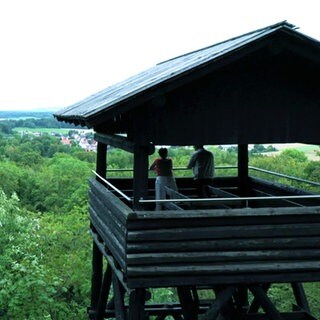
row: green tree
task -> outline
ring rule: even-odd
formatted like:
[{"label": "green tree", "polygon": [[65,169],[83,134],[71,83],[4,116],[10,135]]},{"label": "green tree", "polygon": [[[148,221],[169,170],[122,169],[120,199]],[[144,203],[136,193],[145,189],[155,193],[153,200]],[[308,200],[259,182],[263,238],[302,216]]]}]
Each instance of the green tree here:
[{"label": "green tree", "polygon": [[[59,215],[47,212],[41,219],[40,238],[40,242],[39,246],[42,248],[45,266],[52,279],[60,279],[61,281],[56,288],[56,292],[54,298],[59,305],[64,306],[56,315],[56,319],[76,319],[74,320],[86,319],[86,309],[89,304],[90,290],[91,258],[91,252],[92,240],[89,233],[89,218],[87,212],[87,206],[73,208],[70,212]],[[68,316],[66,316],[63,310],[67,310]]]},{"label": "green tree", "polygon": [[282,151],[280,155],[281,158],[288,158],[292,159],[296,162],[305,163],[309,160],[308,159],[304,152],[294,149],[286,149]]},{"label": "green tree", "polygon": [[20,183],[22,175],[22,169],[14,163],[12,162],[3,161],[5,162],[1,162],[0,169],[0,178],[2,190],[4,191],[6,195],[10,197],[13,193],[17,193],[20,189]]},{"label": "green tree", "polygon": [[[92,174],[93,166],[87,163],[65,154],[56,154],[53,158],[49,160],[47,167],[37,175],[36,187],[34,192],[37,210],[61,213],[66,212],[72,208],[75,205],[84,203],[87,199],[88,183],[88,179]],[[74,202],[75,198],[78,202]]]},{"label": "green tree", "polygon": [[58,310],[60,306],[55,303],[53,297],[56,291],[55,285],[61,282],[57,278],[55,284],[48,281],[48,275],[42,263],[43,259],[41,249],[39,246],[39,219],[20,209],[18,198],[14,195],[7,197],[3,191],[0,191],[0,270],[1,277],[0,282],[0,310],[11,319],[44,319],[48,318],[49,314],[48,310]]}]

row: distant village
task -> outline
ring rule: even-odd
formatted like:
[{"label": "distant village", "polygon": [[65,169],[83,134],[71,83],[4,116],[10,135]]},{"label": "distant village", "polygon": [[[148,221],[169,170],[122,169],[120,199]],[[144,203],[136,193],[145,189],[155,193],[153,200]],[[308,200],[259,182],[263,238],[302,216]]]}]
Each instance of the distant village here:
[{"label": "distant village", "polygon": [[89,152],[91,151],[96,152],[97,150],[97,142],[93,137],[93,131],[91,130],[82,130],[78,131],[72,131],[70,135],[67,136],[63,135],[60,136],[61,143],[64,145],[70,145],[75,144],[79,145],[82,149]]},{"label": "distant village", "polygon": [[[97,142],[98,141],[94,140],[93,130],[87,129],[77,129],[69,130],[67,134],[65,133],[60,133],[52,129],[52,130],[49,134],[58,138],[59,138],[62,144],[68,146],[76,145],[80,146],[83,150],[90,152],[96,152],[97,148]],[[29,135],[40,136],[44,134],[40,131],[34,132],[26,130],[19,132],[23,135]]]}]

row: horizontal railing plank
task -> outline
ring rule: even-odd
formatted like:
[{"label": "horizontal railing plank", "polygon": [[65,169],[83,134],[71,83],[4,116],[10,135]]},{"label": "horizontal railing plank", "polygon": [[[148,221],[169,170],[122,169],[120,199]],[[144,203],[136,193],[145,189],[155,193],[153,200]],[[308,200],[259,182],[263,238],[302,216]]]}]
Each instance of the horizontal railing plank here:
[{"label": "horizontal railing plank", "polygon": [[210,263],[215,262],[235,262],[233,263],[248,261],[257,263],[263,261],[267,262],[276,260],[281,261],[285,260],[289,262],[291,260],[311,260],[320,259],[320,249],[304,249],[296,250],[298,249],[282,250],[257,250],[249,251],[240,249],[237,251],[220,251],[198,252],[179,252],[151,253],[129,254],[127,256],[127,261],[128,265],[147,265],[152,264],[156,265],[186,263],[200,263],[205,262]]},{"label": "horizontal railing plank", "polygon": [[292,262],[283,262],[279,261],[275,262],[253,263],[234,263],[230,262],[218,263],[205,263],[207,264],[193,263],[177,265],[156,265],[140,267],[141,266],[128,266],[127,271],[128,277],[144,276],[154,275],[164,277],[162,276],[184,275],[193,274],[196,276],[197,274],[208,275],[221,275],[244,274],[242,273],[251,274],[256,274],[266,272],[270,273],[285,272],[309,272],[320,271],[320,259],[317,260]]},{"label": "horizontal railing plank", "polygon": [[173,228],[167,229],[132,231],[128,232],[127,239],[128,242],[155,241],[161,241],[188,240],[193,239],[197,240],[204,239],[235,239],[235,241],[240,238],[281,237],[287,237],[294,236],[298,237],[307,235],[312,236],[316,236],[320,234],[320,223],[315,223],[311,224],[305,223],[300,223],[298,224],[289,224],[251,225],[227,226],[192,227],[186,228]]},{"label": "horizontal railing plank", "polygon": [[235,284],[238,285],[244,284],[244,285],[260,283],[280,283],[303,282],[311,282],[320,281],[320,271],[318,270],[311,272],[304,272],[302,270],[298,272],[291,272],[279,271],[275,273],[264,272],[260,273],[255,273],[225,274],[203,274],[199,273],[195,274],[179,274],[158,276],[154,275],[142,275],[140,274],[134,277],[132,275],[127,278],[127,284],[129,288],[162,287],[181,286],[188,285],[193,286],[221,285]]},{"label": "horizontal railing plank", "polygon": [[127,254],[136,253],[145,253],[178,252],[199,251],[197,252],[210,251],[229,251],[242,249],[243,250],[259,250],[288,249],[286,250],[297,249],[313,249],[320,246],[320,235],[313,237],[292,237],[270,238],[248,239],[239,239],[236,241],[233,239],[223,239],[209,240],[205,239],[201,240],[177,241],[149,242],[135,242],[127,243]]}]

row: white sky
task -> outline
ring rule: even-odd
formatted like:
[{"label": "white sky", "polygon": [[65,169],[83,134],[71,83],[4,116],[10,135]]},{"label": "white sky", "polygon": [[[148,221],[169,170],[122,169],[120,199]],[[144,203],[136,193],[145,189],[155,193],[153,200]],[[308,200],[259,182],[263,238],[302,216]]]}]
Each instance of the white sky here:
[{"label": "white sky", "polygon": [[320,41],[320,24],[317,0],[298,1],[294,0],[225,0],[221,1],[197,0],[0,0],[0,110],[15,110],[45,108],[57,109],[68,106],[96,92],[167,59],[285,20],[299,27],[299,31]]}]

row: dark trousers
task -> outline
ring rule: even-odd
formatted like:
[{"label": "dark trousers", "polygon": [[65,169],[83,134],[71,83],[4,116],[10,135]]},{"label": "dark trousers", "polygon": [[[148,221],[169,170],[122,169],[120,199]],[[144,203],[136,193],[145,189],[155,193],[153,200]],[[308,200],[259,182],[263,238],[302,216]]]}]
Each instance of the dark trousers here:
[{"label": "dark trousers", "polygon": [[196,179],[195,182],[195,184],[197,195],[200,198],[209,198],[210,196],[210,192],[208,186],[211,186],[212,184],[212,179]]}]

